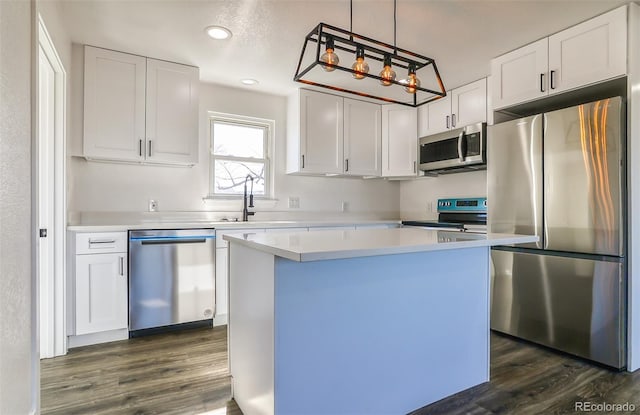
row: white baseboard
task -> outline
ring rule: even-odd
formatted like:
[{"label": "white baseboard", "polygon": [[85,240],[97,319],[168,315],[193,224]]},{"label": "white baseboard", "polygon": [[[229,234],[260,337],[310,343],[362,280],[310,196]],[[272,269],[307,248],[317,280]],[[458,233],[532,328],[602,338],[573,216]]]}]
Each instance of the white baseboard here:
[{"label": "white baseboard", "polygon": [[222,314],[220,315],[216,315],[213,320],[213,326],[219,326],[226,325],[228,322],[228,315],[226,314]]},{"label": "white baseboard", "polygon": [[68,337],[68,349],[72,348],[115,341],[124,340],[129,339],[129,333],[127,328],[102,332]]}]

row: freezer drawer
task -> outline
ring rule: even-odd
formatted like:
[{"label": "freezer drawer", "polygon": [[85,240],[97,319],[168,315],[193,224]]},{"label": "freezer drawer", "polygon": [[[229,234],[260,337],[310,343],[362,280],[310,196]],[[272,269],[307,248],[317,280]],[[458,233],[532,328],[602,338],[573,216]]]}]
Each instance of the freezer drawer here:
[{"label": "freezer drawer", "polygon": [[129,287],[129,331],[133,331],[212,319],[214,314],[215,294],[215,231],[211,229],[190,229],[184,230],[131,231],[129,237],[129,256],[130,260]]},{"label": "freezer drawer", "polygon": [[491,255],[492,294],[491,323],[492,329],[541,344],[617,368],[623,368],[626,362],[625,317],[626,312],[624,268],[623,262],[613,262],[493,249]]}]

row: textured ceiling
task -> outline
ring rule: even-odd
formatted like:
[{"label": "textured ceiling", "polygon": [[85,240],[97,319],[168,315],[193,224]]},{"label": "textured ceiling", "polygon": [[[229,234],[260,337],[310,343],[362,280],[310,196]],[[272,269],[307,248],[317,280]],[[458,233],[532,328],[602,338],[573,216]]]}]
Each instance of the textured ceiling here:
[{"label": "textured ceiling", "polygon": [[[59,0],[72,42],[103,47],[198,66],[202,81],[284,95],[301,85],[292,81],[305,35],[321,22],[349,29],[349,0],[227,0],[221,1],[169,0],[119,1],[111,0]],[[397,0],[397,46],[435,59],[447,90],[488,75],[491,58],[590,18],[628,2],[623,0],[516,1],[452,0]],[[387,43],[393,43],[393,0],[354,0],[353,5],[353,31]],[[229,28],[234,33],[229,41],[216,41],[205,36],[204,27],[215,24]],[[248,87],[239,83],[242,78],[259,79],[260,85]],[[344,55],[343,63],[353,58]]]}]

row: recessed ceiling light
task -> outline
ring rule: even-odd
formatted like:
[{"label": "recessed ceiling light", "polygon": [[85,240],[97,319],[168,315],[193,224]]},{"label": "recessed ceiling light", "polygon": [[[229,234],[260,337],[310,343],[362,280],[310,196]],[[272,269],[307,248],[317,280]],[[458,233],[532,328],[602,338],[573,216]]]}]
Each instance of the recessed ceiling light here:
[{"label": "recessed ceiling light", "polygon": [[259,83],[259,81],[254,79],[250,79],[249,78],[245,79],[242,79],[241,82],[242,84],[247,85],[255,85]]},{"label": "recessed ceiling light", "polygon": [[205,30],[208,35],[212,38],[218,40],[224,40],[229,38],[233,35],[232,34],[230,30],[221,26],[210,26],[205,29]]}]

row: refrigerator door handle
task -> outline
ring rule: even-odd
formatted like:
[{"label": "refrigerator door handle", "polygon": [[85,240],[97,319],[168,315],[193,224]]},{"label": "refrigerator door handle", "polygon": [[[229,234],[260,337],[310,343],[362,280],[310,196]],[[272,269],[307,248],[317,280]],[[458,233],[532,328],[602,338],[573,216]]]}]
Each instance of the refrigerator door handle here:
[{"label": "refrigerator door handle", "polygon": [[459,161],[462,163],[465,161],[465,157],[466,155],[463,150],[464,131],[461,131],[458,137],[458,140],[457,145]]}]

